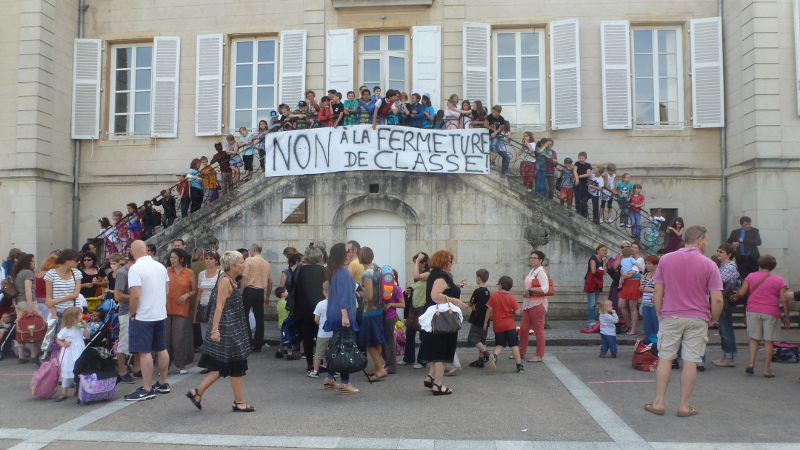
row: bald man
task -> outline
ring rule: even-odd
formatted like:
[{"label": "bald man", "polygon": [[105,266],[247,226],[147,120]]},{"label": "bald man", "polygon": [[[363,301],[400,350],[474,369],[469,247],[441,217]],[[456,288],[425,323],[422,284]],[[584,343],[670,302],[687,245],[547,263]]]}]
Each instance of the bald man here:
[{"label": "bald man", "polygon": [[[156,393],[165,394],[170,393],[170,387],[167,381],[169,358],[166,348],[166,300],[169,287],[167,269],[148,255],[147,247],[145,241],[137,240],[131,244],[131,253],[137,262],[129,269],[128,277],[130,321],[129,330],[129,352],[139,353],[143,385],[132,393],[123,397],[128,401],[137,401],[154,399]],[[158,381],[152,386],[153,363],[150,353],[156,353],[159,369]]]}]

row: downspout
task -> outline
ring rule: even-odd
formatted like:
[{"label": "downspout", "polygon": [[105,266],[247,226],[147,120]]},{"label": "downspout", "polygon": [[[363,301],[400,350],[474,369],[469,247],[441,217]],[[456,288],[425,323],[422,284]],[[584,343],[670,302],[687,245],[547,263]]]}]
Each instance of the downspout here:
[{"label": "downspout", "polygon": [[[79,206],[80,202],[79,191],[79,180],[81,152],[81,140],[75,140],[75,146],[73,184],[72,211],[72,248],[76,249],[80,248],[79,237]],[[83,0],[79,0],[79,21],[78,38],[81,39],[84,37],[84,14],[88,7]]]},{"label": "downspout", "polygon": [[[727,153],[726,130],[724,125],[720,130],[721,173],[721,195],[720,199],[721,213],[721,229],[721,241],[723,242],[728,238],[727,227],[728,205],[728,191],[726,170],[727,168]],[[718,12],[723,30],[722,36],[724,37],[723,2],[725,0],[717,0]],[[723,64],[723,86],[725,86],[725,69]],[[724,54],[724,38],[723,39],[723,56]],[[724,87],[723,89],[723,97],[724,95]]]}]

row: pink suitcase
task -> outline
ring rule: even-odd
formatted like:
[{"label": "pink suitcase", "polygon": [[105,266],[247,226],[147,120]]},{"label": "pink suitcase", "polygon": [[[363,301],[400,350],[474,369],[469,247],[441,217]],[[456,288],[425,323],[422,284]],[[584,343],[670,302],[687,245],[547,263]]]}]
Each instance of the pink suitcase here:
[{"label": "pink suitcase", "polygon": [[117,377],[98,380],[96,374],[79,375],[80,382],[77,391],[78,403],[87,403],[114,399]]}]

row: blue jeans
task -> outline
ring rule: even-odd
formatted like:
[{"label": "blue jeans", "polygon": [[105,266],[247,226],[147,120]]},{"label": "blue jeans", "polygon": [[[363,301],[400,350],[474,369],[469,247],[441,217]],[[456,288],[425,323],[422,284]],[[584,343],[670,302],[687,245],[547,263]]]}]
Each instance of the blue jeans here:
[{"label": "blue jeans", "polygon": [[616,335],[609,335],[601,334],[601,353],[604,354],[610,349],[612,355],[617,355],[617,342]]},{"label": "blue jeans", "polygon": [[638,240],[640,240],[641,224],[641,213],[632,211],[629,213],[630,223],[632,227],[633,236]]},{"label": "blue jeans", "polygon": [[645,337],[647,340],[652,336],[657,335],[659,328],[659,324],[654,305],[650,304],[651,305],[642,305],[641,312]]},{"label": "blue jeans", "polygon": [[499,151],[499,145],[500,139],[495,137],[490,137],[490,152],[498,153]]},{"label": "blue jeans", "polygon": [[499,155],[502,159],[502,173],[506,175],[509,171],[510,157],[507,151],[502,151],[498,152]]},{"label": "blue jeans", "polygon": [[719,319],[719,331],[721,342],[721,346],[724,353],[724,357],[732,359],[736,358],[737,348],[733,326],[733,321],[732,314],[728,311],[723,310]]},{"label": "blue jeans", "polygon": [[[349,373],[340,373],[340,383],[343,384],[349,384]],[[329,379],[334,380],[335,378],[333,373],[329,372],[326,373],[326,378]]]},{"label": "blue jeans", "polygon": [[620,225],[627,225],[629,221],[629,213],[630,215],[629,206],[629,202],[626,200],[617,200],[620,212]]},{"label": "blue jeans", "polygon": [[596,323],[595,316],[595,310],[596,304],[599,299],[601,291],[599,290],[594,292],[586,293],[587,297],[587,323]]},{"label": "blue jeans", "polygon": [[[406,335],[405,354],[402,360],[412,365],[415,361],[416,341],[417,331],[406,328]],[[419,358],[419,355],[417,354],[416,362],[424,366],[428,362]]]},{"label": "blue jeans", "polygon": [[546,178],[545,169],[540,170],[537,168],[536,176],[535,181],[535,191],[541,195],[545,195],[546,189]]}]

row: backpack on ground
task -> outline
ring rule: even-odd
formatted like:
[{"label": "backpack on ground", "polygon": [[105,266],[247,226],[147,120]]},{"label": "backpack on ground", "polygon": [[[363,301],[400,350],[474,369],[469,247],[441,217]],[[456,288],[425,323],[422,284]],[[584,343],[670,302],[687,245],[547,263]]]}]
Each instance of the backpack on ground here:
[{"label": "backpack on ground", "polygon": [[792,344],[785,342],[774,342],[773,361],[784,363],[796,363],[800,362],[800,345]]},{"label": "backpack on ground", "polygon": [[635,344],[632,359],[632,366],[638,370],[648,372],[655,372],[657,368],[659,359],[656,354],[653,353],[654,344],[650,343],[649,345],[638,339]]}]

